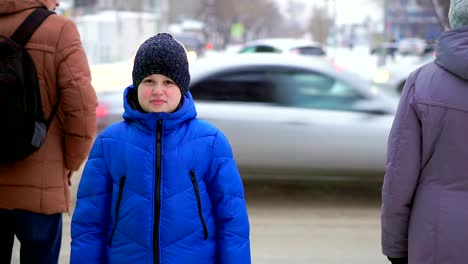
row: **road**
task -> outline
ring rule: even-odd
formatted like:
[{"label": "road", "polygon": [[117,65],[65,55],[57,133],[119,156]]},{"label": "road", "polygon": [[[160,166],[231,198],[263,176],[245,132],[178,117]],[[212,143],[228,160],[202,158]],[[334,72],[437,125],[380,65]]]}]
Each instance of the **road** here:
[{"label": "road", "polygon": [[[359,264],[380,264],[388,263],[385,258],[380,252],[380,183],[336,183],[302,182],[298,183],[284,182],[268,183],[264,181],[245,181],[246,196],[251,228],[251,240],[252,264],[309,264],[313,263],[332,264],[354,263]],[[60,263],[68,263],[70,247],[70,216],[64,214],[64,227],[62,251]],[[16,246],[12,263],[19,263],[19,251],[15,242]],[[72,193],[76,194],[76,188],[79,177],[74,177]]]},{"label": "road", "polygon": [[313,263],[328,264],[359,263],[378,264],[387,262],[380,252],[380,184],[372,183],[363,184],[311,183],[262,185],[258,183],[252,186],[247,186],[247,198],[252,230],[251,235],[253,263],[258,264],[278,264],[282,263],[295,264],[309,264]]}]

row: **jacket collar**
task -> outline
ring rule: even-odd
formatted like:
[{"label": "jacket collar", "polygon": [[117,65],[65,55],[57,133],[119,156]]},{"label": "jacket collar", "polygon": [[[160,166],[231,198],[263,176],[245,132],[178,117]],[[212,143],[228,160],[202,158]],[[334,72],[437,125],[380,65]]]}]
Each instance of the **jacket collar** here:
[{"label": "jacket collar", "polygon": [[20,0],[22,1],[14,0],[3,0],[1,1],[0,2],[0,14],[9,14],[19,12],[28,9],[35,8],[43,6],[47,6],[48,1],[49,2],[53,0]]},{"label": "jacket collar", "polygon": [[163,128],[165,133],[169,132],[175,129],[185,122],[196,117],[197,114],[192,96],[188,91],[184,97],[183,103],[178,110],[172,113],[145,113],[139,110],[138,111],[139,106],[136,89],[134,89],[133,85],[131,85],[125,89],[124,96],[124,111],[123,118],[128,122],[134,123],[138,128],[151,133],[155,133],[156,125],[159,120],[163,120]]}]

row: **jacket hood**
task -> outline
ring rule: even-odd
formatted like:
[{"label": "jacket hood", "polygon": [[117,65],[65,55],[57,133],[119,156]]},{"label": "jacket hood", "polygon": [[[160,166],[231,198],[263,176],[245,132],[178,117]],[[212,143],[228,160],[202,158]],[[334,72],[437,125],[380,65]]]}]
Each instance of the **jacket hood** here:
[{"label": "jacket hood", "polygon": [[47,6],[47,4],[54,0],[20,0],[22,1],[14,0],[3,0],[1,1],[0,2],[0,14],[9,14],[19,12],[24,10],[43,6]]},{"label": "jacket hood", "polygon": [[137,97],[137,90],[131,85],[125,89],[124,96],[124,110],[123,119],[129,122],[135,122],[139,128],[148,131],[155,131],[157,121],[162,119],[164,122],[164,131],[166,132],[171,131],[190,119],[194,119],[197,115],[193,99],[189,91],[186,93],[183,100],[183,103],[176,112],[170,113],[144,113],[138,110],[139,105]]},{"label": "jacket hood", "polygon": [[468,26],[466,26],[447,31],[441,35],[437,49],[436,59],[435,62],[441,67],[455,75],[465,80],[468,80]]}]

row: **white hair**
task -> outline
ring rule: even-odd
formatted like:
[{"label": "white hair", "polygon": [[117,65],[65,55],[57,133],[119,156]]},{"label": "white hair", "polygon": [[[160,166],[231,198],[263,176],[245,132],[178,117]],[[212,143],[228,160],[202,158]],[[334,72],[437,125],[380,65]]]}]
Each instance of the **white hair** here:
[{"label": "white hair", "polygon": [[451,0],[449,12],[448,16],[450,25],[452,29],[468,25],[468,0]]}]

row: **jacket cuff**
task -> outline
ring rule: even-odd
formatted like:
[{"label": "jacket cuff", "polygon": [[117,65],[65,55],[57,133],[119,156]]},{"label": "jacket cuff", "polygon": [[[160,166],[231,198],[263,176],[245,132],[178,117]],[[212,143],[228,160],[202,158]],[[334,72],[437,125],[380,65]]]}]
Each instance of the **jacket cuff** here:
[{"label": "jacket cuff", "polygon": [[408,258],[406,257],[401,258],[401,257],[396,258],[388,257],[387,257],[389,261],[393,264],[408,264]]}]

